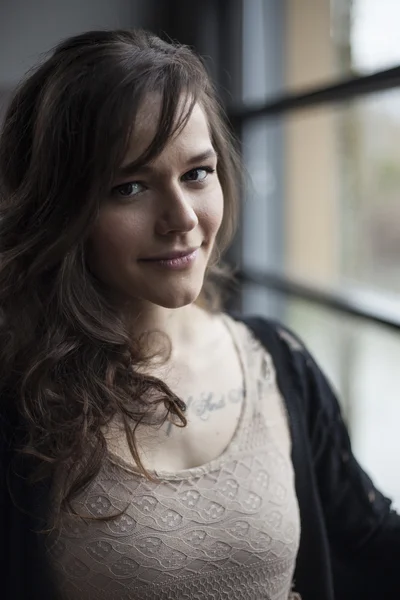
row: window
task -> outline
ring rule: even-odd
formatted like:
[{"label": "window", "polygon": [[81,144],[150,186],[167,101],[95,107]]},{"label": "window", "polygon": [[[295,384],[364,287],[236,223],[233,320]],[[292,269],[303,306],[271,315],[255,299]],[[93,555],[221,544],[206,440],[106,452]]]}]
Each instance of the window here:
[{"label": "window", "polygon": [[[326,93],[326,101],[287,106],[287,98],[338,84],[343,81],[400,65],[400,38],[397,31],[400,9],[396,1],[352,0],[288,0],[280,4],[254,0],[243,4],[243,100],[245,107],[241,124],[244,159],[250,177],[243,211],[242,255],[243,269],[278,273],[283,279],[290,278],[331,293],[340,293],[356,303],[362,303],[377,313],[387,311],[400,323],[400,77],[398,87],[351,94],[339,101],[332,101]],[[400,415],[398,366],[400,362],[400,328],[397,332],[261,286],[245,285],[243,291],[243,310],[281,318],[303,337],[340,393],[356,456],[380,487],[400,505],[400,482],[392,477],[400,451],[400,439],[397,432]],[[252,117],[252,107],[260,108],[264,102],[265,108]]]}]

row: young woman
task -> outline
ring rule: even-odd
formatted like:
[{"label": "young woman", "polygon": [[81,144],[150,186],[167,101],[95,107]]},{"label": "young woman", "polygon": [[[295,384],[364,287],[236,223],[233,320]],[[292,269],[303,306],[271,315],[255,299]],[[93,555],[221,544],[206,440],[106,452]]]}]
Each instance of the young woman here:
[{"label": "young woman", "polygon": [[104,31],[83,34],[66,41],[19,87],[6,115],[0,147],[1,208],[0,231],[0,390],[3,599],[230,599],[311,600],[400,598],[400,519],[356,463],[334,393],[302,343],[281,326],[256,318],[234,318],[222,312],[219,287],[224,273],[219,259],[231,238],[236,222],[240,165],[203,63],[186,47],[169,44],[146,32]]}]

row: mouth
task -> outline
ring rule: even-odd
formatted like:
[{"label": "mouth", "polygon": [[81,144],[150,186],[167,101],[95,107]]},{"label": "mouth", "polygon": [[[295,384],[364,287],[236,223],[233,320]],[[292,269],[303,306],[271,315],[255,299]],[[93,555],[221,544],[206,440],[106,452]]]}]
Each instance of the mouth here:
[{"label": "mouth", "polygon": [[150,262],[155,261],[153,262],[166,261],[180,259],[187,257],[191,255],[199,249],[199,247],[196,247],[183,250],[179,250],[173,251],[147,258],[140,259],[141,261]]},{"label": "mouth", "polygon": [[149,258],[141,259],[141,262],[166,269],[176,270],[187,269],[194,263],[198,255],[199,247],[189,249],[173,251]]}]

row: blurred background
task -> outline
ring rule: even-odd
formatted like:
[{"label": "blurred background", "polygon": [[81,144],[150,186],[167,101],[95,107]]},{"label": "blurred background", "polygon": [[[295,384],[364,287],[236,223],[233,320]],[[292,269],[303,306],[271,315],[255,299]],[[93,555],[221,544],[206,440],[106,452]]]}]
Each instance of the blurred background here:
[{"label": "blurred background", "polygon": [[303,338],[338,391],[357,457],[379,487],[400,506],[400,55],[400,2],[396,0],[147,0],[0,0],[0,117],[19,79],[50,49],[63,38],[90,29],[143,27],[196,48],[204,57],[240,142],[248,177],[243,196],[241,228],[227,258],[239,269],[240,286],[229,307],[282,320]]}]

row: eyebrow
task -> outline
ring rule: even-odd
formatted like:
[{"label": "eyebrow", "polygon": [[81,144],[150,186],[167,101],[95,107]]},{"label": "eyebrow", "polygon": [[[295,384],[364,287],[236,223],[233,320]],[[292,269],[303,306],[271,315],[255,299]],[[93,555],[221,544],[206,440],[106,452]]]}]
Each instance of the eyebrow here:
[{"label": "eyebrow", "polygon": [[[137,161],[132,161],[120,167],[117,172],[117,177],[120,178],[137,174],[137,173],[150,174],[154,173],[156,170],[152,165],[148,164],[141,165],[137,165]],[[188,167],[201,164],[203,162],[208,160],[217,158],[217,152],[212,148],[210,148],[198,154],[191,157],[185,161]]]}]

